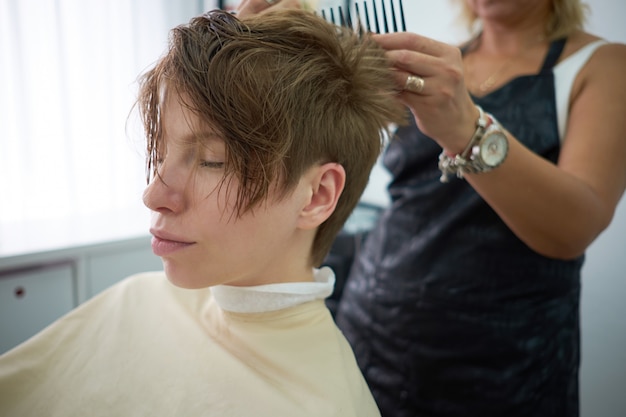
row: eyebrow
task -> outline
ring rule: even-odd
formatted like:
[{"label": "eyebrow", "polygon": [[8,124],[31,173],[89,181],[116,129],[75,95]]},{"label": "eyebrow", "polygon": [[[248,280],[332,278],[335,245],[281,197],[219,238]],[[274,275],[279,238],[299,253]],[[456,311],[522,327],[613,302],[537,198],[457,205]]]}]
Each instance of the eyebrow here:
[{"label": "eyebrow", "polygon": [[192,133],[191,136],[196,137],[194,138],[201,139],[206,138],[208,139],[213,138],[222,139],[221,135],[217,132],[213,130],[203,130],[201,131]]},{"label": "eyebrow", "polygon": [[217,140],[224,141],[221,135],[214,131],[206,130],[207,131],[192,132],[187,134],[183,136],[179,139],[179,143],[189,145],[193,145],[204,140]]}]

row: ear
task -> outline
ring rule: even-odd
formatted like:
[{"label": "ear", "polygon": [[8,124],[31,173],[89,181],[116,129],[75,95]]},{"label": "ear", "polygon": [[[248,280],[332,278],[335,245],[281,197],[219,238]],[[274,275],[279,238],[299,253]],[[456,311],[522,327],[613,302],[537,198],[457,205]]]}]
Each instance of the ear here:
[{"label": "ear", "polygon": [[343,166],[337,163],[326,163],[326,164],[315,166],[305,176],[309,182],[309,199],[300,214],[298,225],[300,228],[308,230],[317,228],[321,224],[329,218],[336,208],[337,203],[345,185],[346,174]]}]

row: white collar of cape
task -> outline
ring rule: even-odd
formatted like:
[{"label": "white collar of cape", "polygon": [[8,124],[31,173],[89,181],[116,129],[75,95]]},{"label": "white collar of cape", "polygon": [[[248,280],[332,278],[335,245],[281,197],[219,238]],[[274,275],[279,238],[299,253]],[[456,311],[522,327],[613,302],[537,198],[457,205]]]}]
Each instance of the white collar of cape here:
[{"label": "white collar of cape", "polygon": [[219,285],[212,287],[211,291],[218,306],[224,310],[237,313],[259,313],[280,310],[318,299],[324,299],[332,294],[335,282],[335,275],[331,268],[323,267],[319,269],[314,268],[314,282],[298,282],[278,283],[244,287],[225,285]]}]

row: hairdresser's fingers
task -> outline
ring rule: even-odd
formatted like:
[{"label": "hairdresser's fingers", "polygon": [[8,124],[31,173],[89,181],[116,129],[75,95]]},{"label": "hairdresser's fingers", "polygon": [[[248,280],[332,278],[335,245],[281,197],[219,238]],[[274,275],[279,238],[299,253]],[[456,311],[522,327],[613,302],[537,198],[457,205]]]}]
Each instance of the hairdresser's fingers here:
[{"label": "hairdresser's fingers", "polygon": [[412,112],[421,131],[428,135],[446,149],[453,149],[464,146],[467,140],[467,126],[474,127],[476,110],[471,99],[464,86],[463,81],[455,81],[456,77],[450,77],[441,74],[427,75],[415,71],[411,72],[396,68],[393,74],[398,92],[398,97]]},{"label": "hairdresser's fingers", "polygon": [[437,57],[410,50],[387,50],[386,56],[392,67],[411,73],[418,74],[422,76],[435,76],[441,73],[450,65],[448,62]]},{"label": "hairdresser's fingers", "polygon": [[388,58],[393,59],[393,65],[406,70],[409,72],[414,72],[418,71],[427,75],[439,73],[443,70],[450,69],[457,72],[463,68],[462,56],[459,48],[457,47],[415,34],[402,32],[398,33],[379,35],[374,35],[373,38],[378,44],[388,51]]},{"label": "hairdresser's fingers", "polygon": [[454,48],[451,45],[437,41],[433,39],[410,32],[396,32],[398,33],[382,34],[373,35],[373,39],[386,50],[409,50],[433,56],[440,56],[445,55],[450,48]]},{"label": "hairdresser's fingers", "polygon": [[402,95],[406,94],[410,94],[422,96],[427,96],[435,90],[435,85],[431,85],[437,80],[434,78],[404,71],[402,70],[396,70],[392,72],[398,93]]},{"label": "hairdresser's fingers", "polygon": [[457,47],[439,42],[419,35],[407,33],[393,33],[395,34],[375,35],[374,40],[387,50],[386,56],[393,68],[397,70],[396,79],[397,88],[401,91],[406,91],[423,96],[431,96],[430,104],[444,112],[453,107],[455,102],[465,103],[468,96],[464,81],[463,63],[460,51]]},{"label": "hairdresser's fingers", "polygon": [[270,10],[281,9],[300,9],[304,8],[307,9],[307,3],[300,0],[281,0],[276,3],[276,4],[272,6]]},{"label": "hairdresser's fingers", "polygon": [[243,0],[239,5],[236,10],[239,17],[243,17],[259,13],[267,9],[272,6],[272,3],[276,4],[276,1],[272,2],[269,2],[265,0]]}]

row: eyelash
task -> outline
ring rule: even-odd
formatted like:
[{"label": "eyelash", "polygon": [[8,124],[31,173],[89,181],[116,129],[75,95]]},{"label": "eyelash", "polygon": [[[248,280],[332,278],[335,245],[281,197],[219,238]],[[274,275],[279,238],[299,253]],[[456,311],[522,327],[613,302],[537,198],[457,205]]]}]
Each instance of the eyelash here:
[{"label": "eyelash", "polygon": [[204,160],[200,162],[200,165],[201,167],[212,168],[216,169],[223,168],[224,164],[223,162],[205,161]]},{"label": "eyelash", "polygon": [[[200,167],[203,168],[220,169],[224,167],[224,162],[213,161],[201,160],[199,164]],[[154,161],[154,166],[158,166],[162,165],[164,159],[162,158],[155,158]]]}]

